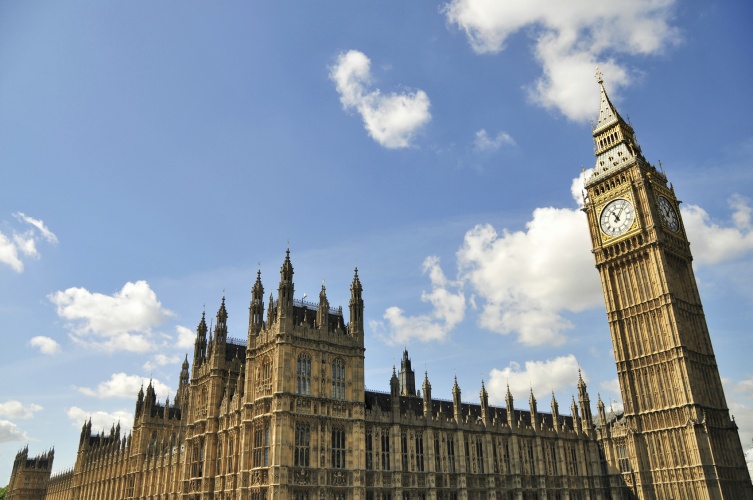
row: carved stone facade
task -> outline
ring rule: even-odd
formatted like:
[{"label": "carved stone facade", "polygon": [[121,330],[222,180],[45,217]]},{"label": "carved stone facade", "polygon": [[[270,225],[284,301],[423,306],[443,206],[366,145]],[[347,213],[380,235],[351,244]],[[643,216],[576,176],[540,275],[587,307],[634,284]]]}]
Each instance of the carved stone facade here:
[{"label": "carved stone facade", "polygon": [[54,449],[33,458],[28,457],[28,445],[21,450],[17,454],[14,461],[6,497],[9,500],[34,500],[43,498],[48,487],[48,482],[52,468],[54,459]]},{"label": "carved stone facade", "polygon": [[[588,217],[596,265],[600,272],[625,414],[599,429],[599,437],[609,462],[616,465],[633,494],[639,498],[669,498],[752,499],[753,491],[736,425],[729,414],[692,267],[692,258],[676,195],[665,174],[645,161],[631,125],[625,122],[609,100],[599,74],[601,97],[600,113],[593,132],[597,160],[593,174],[586,182],[587,193],[584,209]],[[598,404],[601,419],[606,420],[603,404]]]},{"label": "carved stone facade", "polygon": [[[542,499],[575,500],[638,498],[753,499],[737,430],[728,413],[690,263],[691,258],[675,196],[664,175],[644,161],[630,126],[619,117],[602,88],[601,114],[593,135],[597,146],[597,169],[587,184],[585,206],[604,289],[625,413],[608,415],[599,397],[594,419],[586,386],[581,377],[568,415],[561,415],[553,394],[549,413],[541,412],[532,392],[526,410],[516,409],[508,387],[504,408],[490,406],[482,381],[478,404],[464,403],[456,380],[450,401],[434,399],[427,373],[419,391],[407,349],[403,353],[399,376],[394,368],[387,393],[364,390],[364,303],[357,269],[351,282],[348,324],[341,308],[331,308],[323,285],[317,303],[294,299],[293,268],[288,250],[281,269],[276,299],[271,293],[265,308],[260,272],[252,288],[247,336],[243,341],[229,337],[224,297],[210,329],[203,314],[197,329],[192,365],[185,359],[175,400],[158,403],[151,383],[138,394],[132,434],[121,437],[119,425],[106,434],[91,435],[91,421],[83,425],[75,468],[49,478],[49,468],[38,468],[48,500],[136,499],[335,500],[397,500]],[[24,450],[11,479],[11,498],[20,498],[28,461]]]}]

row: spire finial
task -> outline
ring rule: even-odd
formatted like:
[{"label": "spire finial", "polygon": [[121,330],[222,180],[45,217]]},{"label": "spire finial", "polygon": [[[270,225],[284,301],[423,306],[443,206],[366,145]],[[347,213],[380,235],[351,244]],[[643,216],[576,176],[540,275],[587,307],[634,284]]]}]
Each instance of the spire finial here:
[{"label": "spire finial", "polygon": [[603,84],[603,76],[597,64],[596,69],[596,73],[595,75],[597,79],[598,84]]}]

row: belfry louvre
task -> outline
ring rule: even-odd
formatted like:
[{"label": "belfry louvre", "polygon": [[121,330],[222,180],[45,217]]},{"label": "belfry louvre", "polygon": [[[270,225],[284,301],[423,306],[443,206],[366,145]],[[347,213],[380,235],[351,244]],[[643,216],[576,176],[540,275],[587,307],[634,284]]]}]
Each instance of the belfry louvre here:
[{"label": "belfry louvre", "polygon": [[456,380],[450,401],[433,399],[428,373],[418,388],[407,350],[389,382],[389,393],[364,390],[364,300],[357,268],[351,281],[348,322],[341,308],[331,308],[323,285],[317,303],[294,299],[293,268],[288,250],[282,263],[276,299],[271,293],[265,305],[260,272],[253,284],[247,337],[243,341],[229,337],[224,297],[210,333],[203,313],[198,325],[192,362],[184,361],[175,400],[158,402],[151,383],[137,395],[132,432],[124,436],[115,425],[108,433],[92,434],[91,421],[83,424],[75,467],[50,477],[54,452],[29,459],[27,447],[17,454],[9,487],[8,499],[241,499],[245,500],[550,499],[753,499],[753,492],[735,422],[730,418],[691,265],[692,257],[673,188],[665,175],[645,160],[631,127],[612,106],[600,77],[601,107],[593,133],[597,163],[586,185],[585,211],[591,233],[596,266],[601,276],[625,413],[608,413],[598,398],[595,415],[582,377],[566,416],[553,395],[545,413],[532,392],[524,410],[516,409],[508,387],[504,407],[491,407],[482,382],[476,404],[464,403]]}]

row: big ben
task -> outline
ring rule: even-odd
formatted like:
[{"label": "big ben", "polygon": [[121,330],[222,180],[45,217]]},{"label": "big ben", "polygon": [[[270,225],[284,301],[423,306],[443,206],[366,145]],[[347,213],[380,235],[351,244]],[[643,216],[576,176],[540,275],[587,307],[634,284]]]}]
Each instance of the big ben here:
[{"label": "big ben", "polygon": [[623,482],[628,495],[643,499],[753,499],[753,491],[736,425],[730,416],[692,267],[692,255],[675,192],[667,177],[644,158],[631,125],[620,116],[605,91],[601,74],[597,73],[601,100],[598,118],[593,128],[596,162],[592,174],[585,184],[587,194],[584,209],[587,215],[596,266],[600,275],[624,408],[624,417],[600,426],[599,436],[607,461],[612,466],[613,478]]}]

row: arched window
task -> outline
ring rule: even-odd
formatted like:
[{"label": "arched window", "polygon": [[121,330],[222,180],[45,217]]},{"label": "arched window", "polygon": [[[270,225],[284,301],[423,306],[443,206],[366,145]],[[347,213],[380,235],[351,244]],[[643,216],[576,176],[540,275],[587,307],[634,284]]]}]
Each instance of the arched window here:
[{"label": "arched window", "polygon": [[341,400],[345,399],[345,365],[342,359],[335,359],[332,364],[332,398],[335,399]]},{"label": "arched window", "polygon": [[305,353],[298,354],[297,363],[296,394],[311,395],[311,356]]}]

